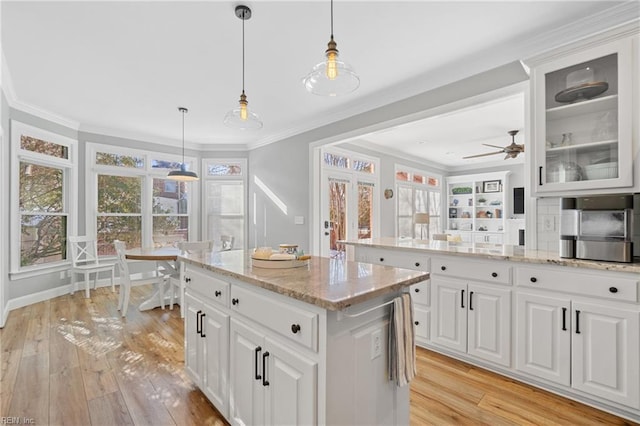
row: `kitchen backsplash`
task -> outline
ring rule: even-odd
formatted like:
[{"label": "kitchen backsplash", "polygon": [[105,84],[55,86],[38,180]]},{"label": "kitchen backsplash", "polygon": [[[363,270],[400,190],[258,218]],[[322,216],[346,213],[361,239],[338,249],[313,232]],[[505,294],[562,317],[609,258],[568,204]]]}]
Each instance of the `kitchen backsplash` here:
[{"label": "kitchen backsplash", "polygon": [[560,198],[537,198],[537,246],[538,250],[544,250],[555,253],[559,252],[559,229],[560,207]]}]

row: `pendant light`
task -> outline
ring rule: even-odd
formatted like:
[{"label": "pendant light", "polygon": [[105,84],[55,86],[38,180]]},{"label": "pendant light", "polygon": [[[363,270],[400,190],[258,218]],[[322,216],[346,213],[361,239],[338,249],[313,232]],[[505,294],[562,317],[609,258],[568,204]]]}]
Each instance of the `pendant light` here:
[{"label": "pendant light", "polygon": [[185,113],[187,113],[189,109],[182,107],[178,107],[178,109],[182,114],[182,161],[181,165],[180,170],[174,170],[170,171],[167,177],[169,179],[179,181],[194,181],[198,180],[198,176],[195,172],[186,170],[184,151],[185,144],[184,137],[184,119]]},{"label": "pendant light", "polygon": [[244,21],[250,19],[251,15],[251,11],[249,7],[242,5],[240,5],[235,7],[235,15],[242,20],[242,91],[239,102],[239,107],[232,110],[227,113],[224,119],[224,123],[228,126],[244,130],[249,129],[258,129],[262,128],[263,124],[259,117],[254,113],[249,110],[247,98],[245,94],[245,54],[244,31]]},{"label": "pendant light", "polygon": [[353,92],[359,87],[360,82],[359,78],[353,69],[346,63],[340,60],[337,48],[337,44],[334,40],[333,27],[333,0],[331,0],[331,32],[330,39],[326,52],[326,60],[314,66],[310,73],[306,76],[302,80],[305,87],[309,92],[317,95],[328,96],[336,96]]}]

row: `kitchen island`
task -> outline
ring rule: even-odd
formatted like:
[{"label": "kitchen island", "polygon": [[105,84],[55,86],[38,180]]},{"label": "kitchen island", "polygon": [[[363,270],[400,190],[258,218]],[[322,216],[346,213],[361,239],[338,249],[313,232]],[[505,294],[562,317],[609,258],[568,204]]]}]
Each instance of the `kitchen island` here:
[{"label": "kitchen island", "polygon": [[413,294],[417,343],[422,346],[639,422],[640,418],[640,263],[623,263],[559,258],[557,254],[525,249],[519,246],[387,238],[343,241],[354,260],[430,272],[430,281],[424,285],[421,293]]},{"label": "kitchen island", "polygon": [[409,386],[400,387],[387,379],[387,362],[389,302],[412,286],[419,285],[430,277],[426,272],[311,256],[307,265],[298,268],[276,269],[253,267],[249,250],[180,255],[181,278],[185,284],[185,371],[225,418],[232,424],[409,424]]}]

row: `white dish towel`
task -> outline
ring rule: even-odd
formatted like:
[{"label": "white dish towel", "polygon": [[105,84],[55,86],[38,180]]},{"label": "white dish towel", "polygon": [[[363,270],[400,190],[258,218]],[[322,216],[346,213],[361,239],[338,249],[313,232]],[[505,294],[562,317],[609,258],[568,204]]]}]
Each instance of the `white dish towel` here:
[{"label": "white dish towel", "polygon": [[395,298],[391,306],[389,330],[388,361],[388,370],[389,380],[395,380],[398,386],[405,386],[415,377],[416,373],[413,310],[411,295],[408,293],[404,293],[400,296]]}]

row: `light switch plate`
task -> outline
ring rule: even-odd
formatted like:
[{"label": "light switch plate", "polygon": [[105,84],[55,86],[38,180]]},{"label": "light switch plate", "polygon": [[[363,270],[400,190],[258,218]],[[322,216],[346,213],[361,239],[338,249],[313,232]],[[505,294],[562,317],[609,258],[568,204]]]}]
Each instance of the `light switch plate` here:
[{"label": "light switch plate", "polygon": [[304,223],[304,216],[295,216],[294,219],[294,224],[299,225],[303,225]]}]

